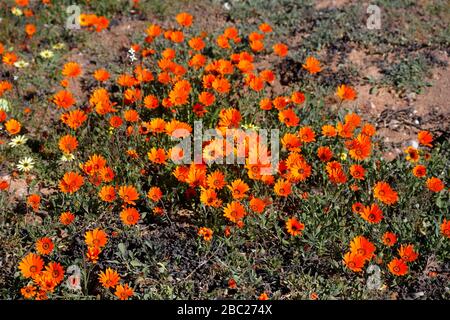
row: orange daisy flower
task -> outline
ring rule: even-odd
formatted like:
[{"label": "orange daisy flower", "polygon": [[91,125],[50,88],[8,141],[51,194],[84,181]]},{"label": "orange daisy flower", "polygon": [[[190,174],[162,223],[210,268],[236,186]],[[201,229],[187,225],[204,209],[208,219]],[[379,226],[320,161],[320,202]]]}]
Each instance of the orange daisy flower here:
[{"label": "orange daisy flower", "polygon": [[355,252],[347,252],[344,256],[343,260],[345,265],[351,270],[355,272],[361,272],[363,267],[364,267],[365,261],[364,257],[361,255]]},{"label": "orange daisy flower", "polygon": [[85,232],[85,242],[88,247],[92,247],[101,249],[101,248],[105,246],[107,242],[107,234],[102,230],[98,228],[95,229],[90,231]]},{"label": "orange daisy flower", "polygon": [[374,197],[376,198],[382,202],[388,205],[392,205],[398,201],[398,196],[397,192],[392,189],[388,183],[384,182],[378,182],[374,187]]},{"label": "orange daisy flower", "polygon": [[356,91],[351,87],[345,85],[341,85],[337,88],[336,95],[342,100],[355,100],[356,98]]},{"label": "orange daisy flower", "polygon": [[54,247],[54,245],[51,239],[47,237],[43,237],[36,242],[36,250],[42,255],[47,255],[51,253]]},{"label": "orange daisy flower", "polygon": [[128,284],[126,284],[124,285],[120,284],[116,286],[115,295],[121,300],[127,300],[134,295],[134,293],[133,289],[128,286]]},{"label": "orange daisy flower", "polygon": [[413,169],[412,171],[414,176],[420,178],[425,177],[426,175],[426,171],[427,171],[425,166],[421,165],[416,165]]},{"label": "orange daisy flower", "polygon": [[80,65],[78,63],[74,62],[68,62],[63,66],[62,75],[69,78],[74,78],[78,77],[81,73],[82,70]]},{"label": "orange daisy flower", "polygon": [[388,264],[388,268],[390,272],[396,276],[403,276],[407,274],[408,272],[408,267],[405,262],[401,259],[397,258],[395,258]]},{"label": "orange daisy flower", "polygon": [[135,187],[133,186],[121,186],[119,189],[118,193],[120,198],[122,199],[124,203],[132,205],[136,205],[135,200],[138,200],[139,196],[139,194]]},{"label": "orange daisy flower", "polygon": [[190,27],[192,24],[193,19],[192,15],[188,14],[189,13],[181,12],[183,13],[179,13],[176,17],[176,20],[181,26],[186,27]]},{"label": "orange daisy flower", "polygon": [[387,232],[383,234],[383,238],[382,239],[384,244],[389,247],[393,246],[397,241],[397,238],[395,234],[391,232]]},{"label": "orange daisy flower", "polygon": [[297,236],[301,235],[305,227],[305,225],[299,221],[298,220],[298,219],[294,217],[290,217],[286,222],[286,228],[289,234],[293,236]]},{"label": "orange daisy flower", "polygon": [[31,278],[37,276],[42,271],[44,264],[44,262],[40,256],[33,253],[30,253],[26,256],[25,256],[19,264],[19,268],[24,278]]},{"label": "orange daisy flower", "polygon": [[440,224],[440,228],[442,235],[443,235],[448,238],[450,238],[450,220],[444,219],[441,225]]},{"label": "orange daisy flower", "polygon": [[98,277],[100,282],[104,288],[113,288],[117,286],[120,280],[120,277],[118,273],[114,270],[108,267],[105,271],[101,271]]},{"label": "orange daisy flower", "polygon": [[432,178],[427,179],[426,185],[429,190],[434,192],[438,192],[442,191],[445,187],[444,183],[438,178],[434,177],[430,177]]},{"label": "orange daisy flower", "polygon": [[432,145],[433,137],[431,133],[427,131],[420,131],[418,134],[418,139],[419,143],[425,146],[432,147]]},{"label": "orange daisy flower", "polygon": [[403,261],[408,262],[412,262],[416,260],[418,258],[419,254],[414,250],[414,246],[411,244],[407,244],[409,245],[401,245],[398,251],[400,257]]},{"label": "orange daisy flower", "polygon": [[370,206],[364,207],[362,214],[361,212],[360,214],[363,219],[372,224],[381,222],[383,218],[383,214],[381,210],[378,206],[377,204],[373,204]]},{"label": "orange daisy flower", "polygon": [[206,181],[208,188],[220,190],[226,185],[225,178],[225,176],[221,171],[217,170],[207,175]]},{"label": "orange daisy flower", "polygon": [[152,148],[148,153],[148,157],[151,162],[158,164],[165,164],[166,162],[166,153],[164,149],[160,148],[156,149],[157,148]]},{"label": "orange daisy flower", "polygon": [[289,196],[290,193],[291,195],[291,183],[285,180],[281,179],[280,179],[275,183],[274,188],[274,192],[279,196],[285,197]]},{"label": "orange daisy flower", "polygon": [[246,213],[245,208],[239,202],[235,201],[234,201],[230,203],[224,208],[224,216],[227,218],[232,222],[237,223],[243,219],[245,217]]},{"label": "orange daisy flower", "polygon": [[213,231],[209,228],[203,227],[201,227],[198,232],[198,235],[204,237],[202,238],[206,241],[211,241],[213,235]]},{"label": "orange daisy flower", "polygon": [[312,57],[307,57],[305,63],[302,65],[304,69],[305,69],[311,74],[315,74],[321,71],[322,70],[320,64],[320,63],[316,58]]},{"label": "orange daisy flower", "polygon": [[65,193],[73,193],[80,189],[80,187],[84,184],[84,180],[82,176],[75,172],[67,172],[60,181],[59,186],[60,190]]},{"label": "orange daisy flower", "polygon": [[234,180],[230,186],[228,186],[229,189],[232,193],[233,198],[236,199],[241,199],[247,197],[246,192],[248,192],[250,188],[249,188],[248,184],[241,180],[242,179],[236,179],[238,180]]},{"label": "orange daisy flower", "polygon": [[360,255],[364,260],[370,260],[373,256],[375,251],[375,247],[369,240],[362,236],[357,236],[351,241],[350,246],[350,252]]},{"label": "orange daisy flower", "polygon": [[75,218],[74,214],[73,214],[70,212],[65,212],[61,213],[59,220],[63,225],[70,225],[73,221]]},{"label": "orange daisy flower", "polygon": [[125,225],[135,225],[139,221],[140,217],[138,210],[133,207],[128,207],[130,208],[125,208],[121,211],[120,216],[120,217],[122,221]]},{"label": "orange daisy flower", "polygon": [[5,123],[5,127],[9,134],[10,133],[12,135],[18,134],[20,132],[21,128],[22,127],[20,122],[14,119],[10,119]]},{"label": "orange daisy flower", "polygon": [[75,150],[77,149],[78,145],[78,143],[77,138],[71,135],[66,135],[62,137],[61,137],[58,144],[59,148],[63,153],[70,154]]},{"label": "orange daisy flower", "polygon": [[158,187],[151,187],[147,194],[147,197],[153,201],[156,202],[160,200],[162,198],[163,194],[160,188]]},{"label": "orange daisy flower", "polygon": [[112,186],[103,186],[100,190],[98,196],[99,194],[100,199],[106,202],[113,202],[116,198],[115,188]]}]

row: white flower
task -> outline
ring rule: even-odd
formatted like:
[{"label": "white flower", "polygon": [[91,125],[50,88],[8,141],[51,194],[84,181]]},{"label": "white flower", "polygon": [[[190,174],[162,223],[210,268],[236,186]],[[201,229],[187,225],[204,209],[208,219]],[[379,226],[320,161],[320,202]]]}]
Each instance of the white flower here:
[{"label": "white flower", "polygon": [[48,50],[44,50],[39,53],[39,54],[42,58],[47,59],[53,58],[54,54],[52,51]]},{"label": "white flower", "polygon": [[74,160],[75,158],[76,157],[72,154],[63,154],[60,160],[62,162],[70,162]]},{"label": "white flower", "polygon": [[60,50],[64,48],[65,48],[65,44],[63,43],[58,43],[52,46],[52,48],[56,50]]},{"label": "white flower", "polygon": [[22,10],[16,7],[13,7],[11,10],[12,14],[16,16],[21,16],[23,14]]},{"label": "white flower", "polygon": [[16,147],[22,145],[24,145],[28,140],[28,138],[24,135],[20,135],[20,136],[13,137],[9,143],[10,146],[12,147]]},{"label": "white flower", "polygon": [[132,48],[130,48],[128,52],[128,56],[131,62],[133,62],[137,60],[136,56],[135,55],[135,50]]},{"label": "white flower", "polygon": [[34,168],[34,163],[35,165],[34,159],[30,157],[26,157],[21,160],[20,160],[18,164],[16,165],[19,170],[20,171],[24,172],[28,172]]},{"label": "white flower", "polygon": [[29,63],[23,60],[20,60],[14,63],[14,65],[15,67],[20,68],[24,68],[29,66]]},{"label": "white flower", "polygon": [[9,102],[5,99],[0,99],[0,110],[2,110],[8,113],[10,110],[10,106]]}]

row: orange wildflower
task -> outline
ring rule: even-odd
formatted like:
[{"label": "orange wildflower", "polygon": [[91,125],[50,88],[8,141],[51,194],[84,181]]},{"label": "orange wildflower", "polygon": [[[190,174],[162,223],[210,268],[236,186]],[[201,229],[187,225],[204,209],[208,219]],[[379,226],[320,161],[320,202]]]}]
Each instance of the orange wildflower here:
[{"label": "orange wildflower", "polygon": [[397,241],[397,238],[395,234],[391,232],[387,232],[383,234],[383,236],[382,240],[385,245],[389,247],[393,246]]},{"label": "orange wildflower", "polygon": [[74,62],[68,62],[63,66],[62,75],[69,78],[74,78],[78,77],[81,73],[82,70],[80,65],[78,63]]},{"label": "orange wildflower", "polygon": [[40,206],[41,197],[39,195],[35,194],[31,194],[27,199],[27,203],[32,207],[34,211],[38,211],[38,210]]},{"label": "orange wildflower", "polygon": [[62,115],[61,118],[62,122],[64,123],[72,129],[76,130],[78,128],[87,120],[87,116],[85,112],[81,110],[74,110]]},{"label": "orange wildflower", "polygon": [[103,186],[99,192],[99,195],[100,199],[106,202],[110,202],[114,201],[116,197],[115,188],[112,186]]},{"label": "orange wildflower", "polygon": [[289,234],[293,236],[297,236],[301,235],[303,230],[304,230],[305,226],[303,223],[299,222],[297,218],[293,217],[290,217],[286,222],[286,228]]},{"label": "orange wildflower", "polygon": [[285,44],[279,43],[278,43],[273,46],[274,53],[275,52],[278,56],[283,57],[285,57],[288,53],[288,48]]},{"label": "orange wildflower", "polygon": [[337,88],[336,95],[342,100],[355,100],[356,98],[356,92],[353,88],[346,85],[341,85]]},{"label": "orange wildflower", "polygon": [[130,208],[125,208],[121,211],[120,216],[120,217],[122,221],[125,225],[136,225],[140,218],[140,215],[137,209],[133,207],[128,207]]},{"label": "orange wildflower", "polygon": [[75,172],[67,172],[67,174],[66,172],[61,180],[60,179],[59,186],[60,190],[65,193],[73,193],[80,189],[84,182],[84,180],[82,176]]},{"label": "orange wildflower", "polygon": [[74,214],[73,214],[70,212],[64,212],[60,214],[59,221],[64,225],[70,225],[73,221],[75,218]]},{"label": "orange wildflower", "polygon": [[152,148],[148,153],[148,157],[151,162],[158,164],[165,164],[166,162],[166,153],[164,149],[160,148],[156,149],[157,148]]},{"label": "orange wildflower", "polygon": [[317,153],[318,158],[323,162],[327,162],[331,160],[333,156],[333,152],[332,151],[329,147],[323,146],[322,146],[318,148]]},{"label": "orange wildflower", "polygon": [[240,179],[236,179],[238,180],[234,180],[230,186],[228,186],[229,189],[232,193],[233,198],[236,199],[241,199],[246,197],[247,196],[246,193],[250,189],[247,183],[246,183]]},{"label": "orange wildflower", "polygon": [[104,82],[108,80],[110,77],[110,75],[106,69],[101,68],[96,70],[93,75],[96,80],[100,82]]},{"label": "orange wildflower", "polygon": [[363,267],[364,267],[365,261],[364,257],[359,254],[355,252],[347,252],[344,256],[344,264],[351,270],[355,272],[361,272]]},{"label": "orange wildflower", "polygon": [[416,260],[418,258],[419,254],[414,250],[414,246],[411,244],[407,244],[409,245],[401,245],[398,251],[400,258],[405,262],[412,262]]},{"label": "orange wildflower", "polygon": [[418,134],[418,139],[419,143],[425,146],[432,147],[432,145],[433,137],[431,133],[427,131],[420,131]]},{"label": "orange wildflower", "polygon": [[388,205],[392,205],[398,201],[398,193],[392,189],[388,183],[384,182],[378,182],[374,187],[374,197],[381,201],[382,202]]},{"label": "orange wildflower", "polygon": [[275,193],[279,196],[285,197],[289,196],[290,193],[291,195],[291,183],[285,180],[281,179],[280,179],[275,183],[274,188]]},{"label": "orange wildflower", "polygon": [[426,176],[426,167],[422,165],[416,165],[413,169],[412,171],[414,176],[420,178],[421,178]]},{"label": "orange wildflower", "polygon": [[54,245],[51,239],[47,237],[43,237],[36,242],[36,250],[42,255],[47,255],[51,253],[54,247]]},{"label": "orange wildflower", "polygon": [[253,211],[260,214],[263,213],[264,210],[266,206],[266,202],[264,200],[257,198],[252,198],[249,203],[249,205],[252,211]]},{"label": "orange wildflower", "polygon": [[279,112],[278,116],[279,120],[287,126],[290,127],[294,127],[298,125],[300,120],[300,119],[293,110],[289,108],[290,109],[286,109]]},{"label": "orange wildflower", "polygon": [[305,69],[311,74],[315,74],[321,71],[322,70],[320,64],[320,63],[316,58],[312,57],[307,57],[305,64],[302,65],[304,69]]},{"label": "orange wildflower", "polygon": [[350,173],[353,178],[359,180],[364,180],[365,170],[363,166],[355,164],[350,167]]},{"label": "orange wildflower", "polygon": [[118,273],[114,270],[108,267],[105,271],[101,271],[98,277],[100,282],[104,288],[113,288],[117,286],[120,280],[120,277]]},{"label": "orange wildflower", "polygon": [[102,230],[98,228],[95,229],[90,231],[85,232],[85,242],[88,247],[92,247],[101,249],[102,248],[106,245],[107,241],[107,234]]},{"label": "orange wildflower", "polygon": [[225,175],[220,171],[217,170],[207,175],[206,183],[207,183],[208,188],[220,190],[221,189],[226,185],[225,179]]},{"label": "orange wildflower", "polygon": [[64,153],[69,154],[76,150],[78,146],[78,143],[77,138],[71,135],[66,135],[62,137],[61,137],[58,145],[60,150]]},{"label": "orange wildflower", "polygon": [[236,201],[234,201],[230,203],[224,208],[224,216],[232,222],[237,223],[243,219],[245,217],[246,213],[245,209],[242,205],[242,204]]},{"label": "orange wildflower", "polygon": [[375,246],[368,240],[365,237],[361,236],[357,236],[351,241],[350,246],[350,252],[360,255],[364,260],[369,260],[373,257],[375,250]]},{"label": "orange wildflower", "polygon": [[5,123],[5,127],[9,134],[14,135],[20,132],[21,128],[22,127],[20,122],[14,119],[10,119]]},{"label": "orange wildflower", "polygon": [[440,230],[442,234],[443,235],[448,238],[450,238],[450,220],[444,219],[441,225],[440,226]]},{"label": "orange wildflower", "polygon": [[135,200],[138,200],[139,196],[139,194],[135,187],[133,186],[121,186],[119,189],[118,193],[120,198],[122,199],[124,203],[132,205],[136,205]]},{"label": "orange wildflower", "polygon": [[42,271],[44,264],[44,262],[40,256],[33,253],[29,253],[28,255],[23,258],[19,264],[19,268],[24,278],[31,278],[37,276]]},{"label": "orange wildflower", "polygon": [[316,141],[315,136],[315,134],[312,128],[310,127],[303,127],[299,130],[298,134],[302,143],[308,143]]},{"label": "orange wildflower", "polygon": [[401,259],[397,258],[395,258],[388,264],[388,268],[390,272],[396,276],[403,276],[407,274],[408,272],[408,267],[405,262]]},{"label": "orange wildflower", "polygon": [[133,289],[128,286],[128,284],[123,285],[121,284],[120,284],[116,286],[116,289],[114,294],[121,300],[127,300],[134,295],[134,293]]},{"label": "orange wildflower", "polygon": [[179,13],[176,17],[176,20],[181,26],[186,27],[190,27],[192,24],[193,19],[192,15],[188,14],[189,13],[181,12],[183,13]]},{"label": "orange wildflower", "polygon": [[213,231],[209,228],[203,227],[201,227],[198,232],[198,235],[204,237],[202,238],[206,241],[211,241],[213,235]]},{"label": "orange wildflower", "polygon": [[381,210],[378,206],[377,204],[373,204],[370,206],[364,207],[362,214],[361,212],[360,214],[363,219],[370,223],[380,223],[383,218],[383,214]]},{"label": "orange wildflower", "polygon": [[438,192],[442,191],[445,187],[444,183],[438,178],[434,177],[428,178],[426,184],[428,189],[433,192]]},{"label": "orange wildflower", "polygon": [[163,194],[160,188],[158,187],[151,187],[147,194],[147,197],[153,201],[156,202],[160,200],[162,198]]}]

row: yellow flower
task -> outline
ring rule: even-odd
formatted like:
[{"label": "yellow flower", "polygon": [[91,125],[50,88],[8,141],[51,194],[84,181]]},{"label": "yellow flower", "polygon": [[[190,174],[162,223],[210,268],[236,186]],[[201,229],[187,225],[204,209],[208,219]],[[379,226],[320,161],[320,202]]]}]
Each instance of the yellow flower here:
[{"label": "yellow flower", "polygon": [[341,153],[340,155],[340,159],[344,161],[347,159],[347,154],[345,153]]},{"label": "yellow flower", "polygon": [[65,48],[65,44],[63,43],[58,43],[52,46],[52,48],[56,50],[60,50],[64,48]]},{"label": "yellow flower", "polygon": [[52,51],[48,50],[43,50],[45,51],[41,51],[39,55],[43,58],[45,59],[49,59],[53,57],[54,55],[54,54]]},{"label": "yellow flower", "polygon": [[16,7],[13,7],[11,10],[12,14],[16,16],[20,16],[24,14],[23,13],[22,10]]},{"label": "yellow flower", "polygon": [[29,66],[29,63],[23,60],[20,60],[14,63],[14,65],[15,67],[20,68],[24,68]]}]

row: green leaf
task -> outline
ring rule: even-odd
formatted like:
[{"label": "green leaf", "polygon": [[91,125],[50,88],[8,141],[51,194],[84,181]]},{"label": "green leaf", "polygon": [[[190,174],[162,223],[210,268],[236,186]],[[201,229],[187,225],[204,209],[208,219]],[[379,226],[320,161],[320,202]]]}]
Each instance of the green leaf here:
[{"label": "green leaf", "polygon": [[124,243],[119,243],[118,246],[118,248],[122,256],[125,258],[127,257],[127,249]]}]

